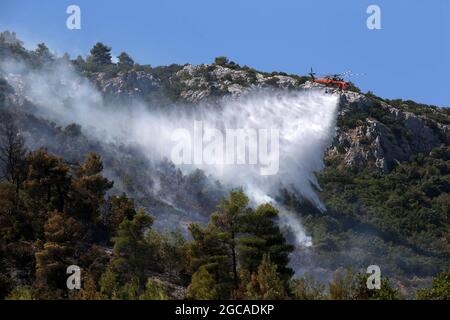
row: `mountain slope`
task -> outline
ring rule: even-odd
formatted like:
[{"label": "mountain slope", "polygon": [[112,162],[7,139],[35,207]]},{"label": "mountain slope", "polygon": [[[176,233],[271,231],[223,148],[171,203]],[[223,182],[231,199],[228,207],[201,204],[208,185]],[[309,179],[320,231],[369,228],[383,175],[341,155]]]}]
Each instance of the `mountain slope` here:
[{"label": "mountain slope", "polygon": [[[283,202],[300,215],[313,240],[313,249],[296,261],[300,269],[315,273],[345,266],[364,268],[372,264],[379,264],[387,274],[410,286],[421,285],[407,282],[415,276],[428,277],[444,270],[450,262],[449,231],[450,182],[449,135],[450,116],[447,109],[419,104],[412,101],[386,100],[369,93],[364,94],[354,87],[352,91],[340,93],[336,135],[325,155],[325,169],[318,175],[321,188],[318,192],[327,208],[327,213],[321,213],[305,199],[301,199],[288,189],[282,194]],[[107,175],[116,181],[116,191],[125,192],[135,198],[139,205],[147,208],[157,216],[158,228],[185,228],[190,221],[205,221],[227,189],[200,171],[185,175],[169,162],[155,166],[148,163],[142,152],[125,145],[101,143],[90,138],[85,129],[74,124],[62,127],[33,112],[40,107],[29,100],[22,90],[23,80],[6,71],[0,74],[0,117],[4,119],[12,114],[24,131],[29,148],[36,149],[42,147],[75,163],[81,163],[85,153],[95,151],[103,157]],[[19,42],[10,39],[0,42],[0,58],[4,61],[12,58],[17,59],[31,70],[44,70],[54,63],[70,63],[81,78],[87,79],[95,86],[105,99],[118,105],[134,100],[141,101],[151,110],[166,108],[189,108],[205,102],[213,104],[224,97],[233,99],[250,90],[313,90],[318,86],[305,77],[275,72],[271,74],[240,66],[221,57],[209,65],[174,65],[165,67],[105,65],[97,65],[81,59],[70,61],[25,50]]]}]

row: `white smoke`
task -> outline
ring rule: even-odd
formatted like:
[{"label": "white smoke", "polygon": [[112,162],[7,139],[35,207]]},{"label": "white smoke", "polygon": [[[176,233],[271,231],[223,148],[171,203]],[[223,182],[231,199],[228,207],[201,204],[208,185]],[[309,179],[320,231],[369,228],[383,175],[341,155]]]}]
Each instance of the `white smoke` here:
[{"label": "white smoke", "polygon": [[170,158],[174,143],[171,138],[174,131],[180,128],[192,128],[193,121],[202,121],[207,126],[221,130],[240,128],[263,129],[277,128],[280,133],[279,153],[279,172],[275,175],[263,177],[257,167],[248,165],[200,165],[184,166],[182,170],[191,170],[198,167],[225,184],[234,187],[242,187],[247,193],[254,204],[271,202],[279,208],[281,225],[289,227],[295,235],[297,244],[303,246],[311,246],[311,238],[307,236],[298,218],[276,203],[274,199],[282,187],[293,191],[312,202],[321,210],[325,209],[314,190],[319,187],[314,174],[323,169],[323,153],[334,135],[336,111],[338,100],[335,95],[326,94],[322,90],[290,91],[257,91],[248,93],[237,99],[223,99],[219,107],[203,104],[191,109],[180,107],[167,110],[151,109],[144,104],[135,102],[130,105],[106,105],[100,93],[85,79],[78,76],[71,67],[63,63],[45,72],[29,72],[15,62],[8,61],[1,64],[0,69],[4,77],[38,107],[36,113],[63,125],[76,122],[83,126],[84,132],[101,141],[124,143],[139,146],[152,161],[165,157]]}]

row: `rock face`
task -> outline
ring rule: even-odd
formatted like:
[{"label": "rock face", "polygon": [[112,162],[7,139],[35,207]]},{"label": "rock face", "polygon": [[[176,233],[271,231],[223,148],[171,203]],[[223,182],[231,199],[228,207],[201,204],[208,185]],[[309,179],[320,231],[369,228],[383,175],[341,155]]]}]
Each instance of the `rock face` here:
[{"label": "rock face", "polygon": [[327,152],[328,157],[342,156],[345,165],[362,169],[369,164],[373,164],[383,172],[388,172],[397,163],[409,160],[411,156],[420,153],[428,153],[434,148],[446,143],[449,126],[441,124],[431,120],[391,106],[381,101],[370,98],[362,94],[351,92],[341,94],[340,106],[338,118],[343,119],[356,115],[361,115],[354,127],[338,126],[336,136],[332,145]]},{"label": "rock face", "polygon": [[257,72],[251,69],[234,69],[222,66],[210,65],[185,65],[183,69],[177,72],[175,76],[179,78],[183,88],[180,95],[184,100],[194,103],[215,95],[230,95],[236,97],[240,95],[246,90],[253,88],[261,88],[269,86],[275,86],[281,88],[294,88],[300,84],[298,80],[288,76],[278,75],[269,75]]},{"label": "rock face", "polygon": [[105,73],[98,73],[92,80],[98,89],[99,88],[102,93],[117,98],[141,98],[154,91],[159,89],[161,85],[159,79],[152,75],[143,71],[137,71],[131,70],[129,71],[120,73],[115,77],[110,77]]}]

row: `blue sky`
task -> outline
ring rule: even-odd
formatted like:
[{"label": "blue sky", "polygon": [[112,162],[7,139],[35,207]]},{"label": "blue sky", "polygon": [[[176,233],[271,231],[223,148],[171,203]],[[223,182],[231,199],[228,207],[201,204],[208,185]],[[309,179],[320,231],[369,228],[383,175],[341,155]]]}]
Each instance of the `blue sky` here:
[{"label": "blue sky", "polygon": [[[413,1],[405,0],[350,0],[344,1],[326,0],[316,1],[286,0],[269,1],[263,0],[232,0],[226,1],[204,0],[143,0],[115,1],[97,0],[93,1],[81,0],[0,0],[0,30],[13,30],[30,46],[43,41],[59,53],[69,52],[73,56],[80,54],[86,55],[94,43],[100,41],[112,47],[114,55],[126,50],[140,64],[162,65],[174,63],[209,63],[217,56],[224,55],[242,65],[246,64],[260,70],[305,74],[312,65],[318,73],[334,73],[349,70],[366,75],[351,79],[364,91],[371,90],[382,97],[412,99],[420,102],[450,107],[450,2],[446,0]],[[66,26],[66,8],[72,4],[80,5],[82,16],[82,30],[68,30]],[[366,28],[367,8],[371,3],[380,6],[382,15],[382,30],[370,30]]]}]

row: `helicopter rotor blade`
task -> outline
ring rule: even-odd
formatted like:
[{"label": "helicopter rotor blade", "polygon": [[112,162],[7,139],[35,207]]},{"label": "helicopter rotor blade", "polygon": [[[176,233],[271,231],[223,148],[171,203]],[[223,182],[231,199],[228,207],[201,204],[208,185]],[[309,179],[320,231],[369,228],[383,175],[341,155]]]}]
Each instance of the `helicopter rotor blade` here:
[{"label": "helicopter rotor blade", "polygon": [[346,77],[359,76],[363,76],[367,74],[363,73],[353,73],[353,72],[349,70],[349,71],[344,72],[341,74],[339,75],[342,77]]}]

